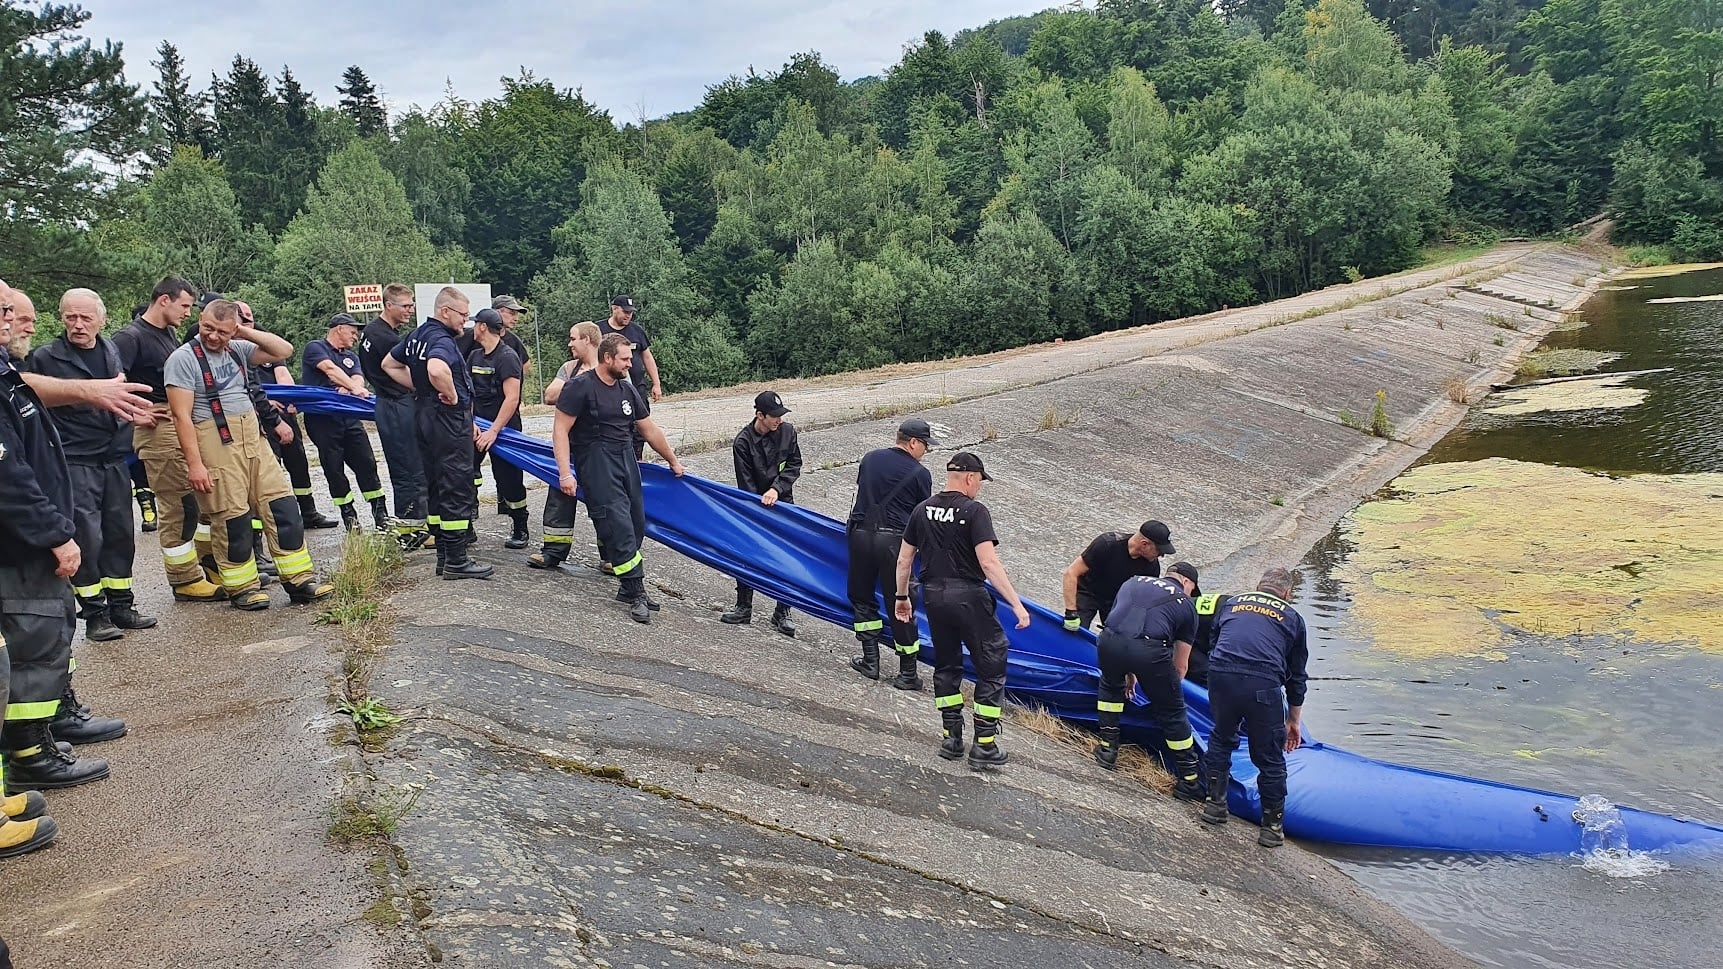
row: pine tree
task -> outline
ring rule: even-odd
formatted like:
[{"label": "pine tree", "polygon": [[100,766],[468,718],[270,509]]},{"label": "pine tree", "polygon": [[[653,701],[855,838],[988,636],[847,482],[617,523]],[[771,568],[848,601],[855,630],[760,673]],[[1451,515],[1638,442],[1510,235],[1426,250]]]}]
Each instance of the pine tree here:
[{"label": "pine tree", "polygon": [[309,93],[297,80],[290,69],[285,66],[277,84],[277,94],[281,107],[281,123],[273,133],[272,144],[277,173],[277,192],[265,225],[273,231],[279,231],[298,213],[309,189],[324,161],[316,115],[317,108]]},{"label": "pine tree", "polygon": [[281,124],[282,109],[265,76],[254,62],[242,56],[236,56],[226,78],[212,80],[215,129],[222,163],[246,224],[260,223],[277,232],[281,226],[273,222],[279,190],[273,142]]},{"label": "pine tree", "polygon": [[209,96],[206,92],[192,93],[185,72],[185,62],[177,47],[169,41],[163,40],[157,50],[158,59],[150,63],[160,72],[149,100],[154,121],[159,131],[159,139],[149,152],[157,166],[168,164],[177,145],[197,146],[206,156],[213,150],[212,125],[208,114]]},{"label": "pine tree", "polygon": [[340,109],[351,117],[360,136],[367,137],[383,132],[387,126],[387,114],[374,85],[360,66],[354,64],[344,71],[342,84],[336,86],[336,92],[342,96],[339,102]]}]

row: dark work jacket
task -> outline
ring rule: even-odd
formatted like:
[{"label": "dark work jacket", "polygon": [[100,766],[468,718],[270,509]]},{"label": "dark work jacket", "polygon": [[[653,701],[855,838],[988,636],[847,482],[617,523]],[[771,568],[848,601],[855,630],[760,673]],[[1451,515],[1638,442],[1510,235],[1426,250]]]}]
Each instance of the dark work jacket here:
[{"label": "dark work jacket", "polygon": [[58,434],[46,408],[11,363],[4,350],[0,348],[0,566],[37,567],[53,561],[51,550],[74,538],[73,511],[70,476]]},{"label": "dark work jacket", "polygon": [[1279,682],[1285,687],[1289,706],[1302,706],[1306,697],[1308,650],[1306,626],[1301,616],[1286,602],[1268,593],[1258,591],[1237,594],[1217,610],[1215,644],[1209,658],[1210,677],[1225,672],[1259,676]]},{"label": "dark work jacket", "polygon": [[782,423],[776,432],[762,436],[755,429],[754,421],[750,421],[735,436],[732,445],[737,487],[750,493],[762,495],[775,487],[781,500],[793,502],[793,488],[801,473],[803,461],[795,428],[788,422]]},{"label": "dark work jacket", "polygon": [[[123,460],[132,448],[132,425],[108,411],[89,405],[53,407],[50,412],[58,430],[66,458],[70,463],[103,465]],[[30,357],[31,372],[66,379],[108,379],[120,373],[118,352],[107,338],[98,335],[96,347],[106,355],[106,366],[96,373],[87,368],[79,351],[63,336],[35,350]]]}]

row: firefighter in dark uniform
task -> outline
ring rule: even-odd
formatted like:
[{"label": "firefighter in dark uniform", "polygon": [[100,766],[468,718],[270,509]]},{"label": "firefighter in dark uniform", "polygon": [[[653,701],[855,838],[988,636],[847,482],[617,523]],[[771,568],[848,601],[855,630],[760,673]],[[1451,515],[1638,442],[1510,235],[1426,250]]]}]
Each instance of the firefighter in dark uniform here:
[{"label": "firefighter in dark uniform", "polygon": [[423,457],[429,496],[428,525],[436,527],[437,573],[447,579],[490,578],[495,568],[470,559],[471,523],[477,511],[477,492],[472,479],[472,450],[476,431],[473,422],[472,388],[466,363],[455,344],[466,320],[470,300],[453,286],[441,289],[435,299],[433,316],[392,349],[383,367],[392,380],[414,389],[417,442]]},{"label": "firefighter in dark uniform", "polygon": [[0,547],[7,551],[0,559],[0,639],[10,666],[4,720],[5,788],[8,792],[64,788],[104,779],[110,774],[106,760],[82,757],[57,745],[52,726],[71,687],[73,635],[76,629],[76,608],[70,580],[79,570],[82,555],[75,541],[73,486],[60,438],[43,402],[0,351]]},{"label": "firefighter in dark uniform", "polygon": [[[305,427],[317,450],[333,501],[348,531],[360,530],[360,519],[345,470],[351,469],[372,512],[374,526],[380,533],[390,533],[390,521],[375,458],[363,421],[356,418],[321,414],[306,414]],[[302,353],[301,377],[306,386],[325,388],[364,399],[372,397],[363,376],[358,355],[353,350],[360,333],[360,324],[350,315],[340,312],[331,319],[325,338],[308,342]]]},{"label": "firefighter in dark uniform", "polygon": [[415,307],[413,291],[401,283],[390,283],[383,288],[384,306],[381,315],[363,328],[359,349],[360,364],[376,395],[374,406],[376,428],[388,468],[393,496],[397,542],[408,552],[423,547],[432,537],[426,529],[426,498],[425,464],[417,445],[414,395],[410,388],[403,388],[385,370],[385,360],[402,338],[400,330],[411,325]]},{"label": "firefighter in dark uniform", "polygon": [[631,618],[640,623],[649,623],[653,603],[645,592],[645,568],[640,550],[646,532],[639,468],[632,444],[637,433],[663,457],[677,477],[684,471],[662,431],[651,418],[645,395],[627,378],[633,353],[626,335],[611,332],[600,341],[597,368],[567,382],[558,395],[552,441],[563,495],[574,497],[577,479],[601,543],[621,584],[616,599],[628,604]]},{"label": "firefighter in dark uniform", "polygon": [[481,433],[475,445],[473,472],[475,487],[480,483],[484,458],[489,453],[493,477],[497,482],[497,507],[512,520],[512,533],[504,544],[509,549],[524,549],[529,541],[526,493],[523,471],[492,451],[492,446],[504,427],[522,431],[519,404],[525,364],[504,339],[506,333],[502,315],[496,309],[485,309],[475,315],[474,344],[466,357],[473,385],[475,414],[491,422],[491,427]]},{"label": "firefighter in dark uniform", "polygon": [[1107,532],[1097,536],[1063,573],[1064,625],[1068,632],[1090,627],[1095,616],[1105,617],[1110,611],[1119,589],[1127,580],[1138,576],[1155,577],[1161,574],[1159,557],[1175,553],[1168,526],[1158,521],[1147,521],[1134,533]]},{"label": "firefighter in dark uniform", "polygon": [[[527,563],[533,569],[554,570],[560,568],[572,550],[574,524],[578,507],[577,499],[564,493],[559,487],[550,487],[547,491],[543,512],[543,533],[541,550],[528,556]],[[544,403],[554,407],[559,399],[561,390],[574,379],[596,367],[598,348],[602,335],[597,324],[586,320],[571,327],[567,345],[571,360],[561,368],[544,392]]]},{"label": "firefighter in dark uniform", "polygon": [[[306,529],[333,529],[340,523],[321,514],[316,505],[305,442],[305,432],[296,409],[278,401],[270,401],[270,405],[280,416],[281,423],[288,428],[290,439],[283,444],[278,433],[265,433],[265,437],[288,476],[293,493],[300,508],[302,523]],[[260,389],[272,385],[295,385],[292,375],[284,363],[259,365],[253,369]],[[240,302],[242,325],[253,326],[254,321],[246,303]],[[266,550],[266,543],[261,542],[261,531],[259,547]]]},{"label": "firefighter in dark uniform", "polygon": [[[848,554],[847,593],[852,608],[853,628],[863,653],[850,661],[853,669],[872,680],[879,678],[879,652],[884,626],[879,609],[879,595],[895,593],[894,581],[904,528],[913,509],[932,495],[932,474],[920,463],[930,447],[932,432],[926,421],[915,418],[905,420],[898,429],[895,446],[873,450],[863,457],[857,472],[857,495],[845,528]],[[892,617],[892,641],[899,658],[899,671],[891,683],[902,690],[919,690],[922,684],[917,665],[921,646],[915,622],[896,620],[894,608],[886,609]]]},{"label": "firefighter in dark uniform", "polygon": [[1286,754],[1297,749],[1301,741],[1301,711],[1306,697],[1308,649],[1306,626],[1301,616],[1288,604],[1294,583],[1290,571],[1278,568],[1265,571],[1254,592],[1233,596],[1216,618],[1216,644],[1210,657],[1209,694],[1214,726],[1205,766],[1208,796],[1200,816],[1207,822],[1220,825],[1228,820],[1227,798],[1231,757],[1237,746],[1241,724],[1248,739],[1250,758],[1259,771],[1257,782],[1262,811],[1258,843],[1270,848],[1284,843],[1283,823],[1287,790]]},{"label": "firefighter in dark uniform", "polygon": [[1198,594],[1193,599],[1197,614],[1198,624],[1197,637],[1192,643],[1189,665],[1185,677],[1188,681],[1207,688],[1208,684],[1209,659],[1215,645],[1218,614],[1233,597],[1228,594]]},{"label": "firefighter in dark uniform", "polygon": [[[135,533],[126,460],[131,451],[133,427],[110,412],[86,404],[53,408],[51,413],[61,438],[73,485],[76,537],[82,562],[71,583],[86,624],[86,639],[105,642],[122,638],[125,630],[148,629],[158,621],[135,610],[132,573],[135,550]],[[33,372],[68,379],[111,379],[121,373],[117,349],[100,333],[107,319],[100,296],[88,289],[72,289],[60,299],[60,318],[66,332],[31,355]]]},{"label": "firefighter in dark uniform", "polygon": [[1097,702],[1099,742],[1092,754],[1101,767],[1116,769],[1122,716],[1129,677],[1135,677],[1149,699],[1150,711],[1157,721],[1175,782],[1174,797],[1199,802],[1204,794],[1199,756],[1187,715],[1181,684],[1198,625],[1192,595],[1199,592],[1197,568],[1181,561],[1164,578],[1136,577],[1124,583],[1099,635],[1097,654],[1100,673]]},{"label": "firefighter in dark uniform", "polygon": [[[803,462],[795,427],[782,419],[789,411],[778,394],[772,391],[763,391],[755,397],[755,417],[737,433],[732,443],[733,460],[738,488],[761,497],[761,502],[766,508],[781,503],[793,504],[793,488],[801,473]],[[738,580],[736,605],[720,617],[725,624],[746,624],[751,621],[754,590]],[[797,630],[789,621],[790,606],[778,602],[769,622],[778,633],[794,638]]]},{"label": "firefighter in dark uniform", "polygon": [[991,479],[977,455],[960,451],[947,463],[946,489],[917,505],[908,518],[895,571],[895,619],[906,624],[913,621],[910,581],[915,558],[920,554],[923,604],[935,653],[934,693],[944,730],[939,756],[952,761],[964,755],[962,697],[961,688],[965,648],[975,670],[974,717],[975,742],[967,754],[971,767],[998,766],[1009,760],[996,742],[1005,686],[1008,640],[997,618],[993,590],[1012,608],[1018,629],[1026,628],[1031,620],[995,550],[998,540],[988,508],[977,499],[983,482]]}]

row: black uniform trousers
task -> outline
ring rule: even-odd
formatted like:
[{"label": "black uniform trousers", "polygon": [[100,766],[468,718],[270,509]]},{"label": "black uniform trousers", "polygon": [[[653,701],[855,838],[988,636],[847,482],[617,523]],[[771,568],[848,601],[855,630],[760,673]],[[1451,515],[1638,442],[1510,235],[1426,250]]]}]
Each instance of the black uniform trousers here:
[{"label": "black uniform trousers", "polygon": [[427,516],[428,498],[426,465],[417,438],[416,401],[412,395],[378,395],[374,400],[374,419],[391,479],[395,516],[406,523],[417,524]]},{"label": "black uniform trousers", "polygon": [[439,530],[438,541],[451,543],[449,547],[465,547],[471,522],[477,512],[477,492],[472,480],[472,424],[470,407],[451,408],[432,399],[415,408],[417,440],[428,490],[428,525]]},{"label": "black uniform trousers", "polygon": [[[497,503],[498,513],[519,519],[523,526],[526,519],[526,490],[523,471],[493,451],[488,452],[493,476],[497,484]],[[473,475],[475,488],[482,484],[482,469],[487,453],[473,447]],[[505,425],[517,431],[522,431],[522,424],[518,413]],[[488,420],[494,420],[495,412],[477,415]]]},{"label": "black uniform trousers", "polygon": [[645,574],[641,546],[645,531],[645,518],[638,462],[631,442],[610,443],[592,442],[579,448],[573,456],[575,471],[599,540],[601,553],[611,564],[616,575],[622,582],[622,591],[630,600],[644,593]]},{"label": "black uniform trousers", "polygon": [[1241,726],[1248,740],[1250,758],[1259,771],[1257,783],[1261,802],[1265,809],[1284,807],[1287,791],[1287,773],[1284,747],[1287,737],[1284,699],[1280,682],[1266,674],[1211,668],[1209,675],[1210,708],[1214,721],[1205,767],[1211,786],[1216,777],[1225,777],[1229,771],[1231,757],[1238,745]]},{"label": "black uniform trousers", "polygon": [[1187,714],[1178,672],[1174,667],[1174,648],[1164,640],[1149,640],[1103,629],[1099,636],[1098,663],[1101,674],[1098,689],[1098,729],[1103,742],[1115,748],[1119,745],[1120,721],[1124,707],[1126,675],[1135,675],[1150,703],[1150,712],[1159,724],[1169,768],[1176,778],[1194,782],[1198,778],[1201,762]]},{"label": "black uniform trousers", "polygon": [[9,694],[6,698],[5,723],[53,719],[70,681],[72,669],[72,645],[76,624],[76,607],[70,583],[56,575],[53,556],[39,551],[24,552],[22,560],[0,565],[0,638],[5,644],[4,652],[9,660]]},{"label": "black uniform trousers", "polygon": [[[885,627],[879,611],[879,594],[883,591],[886,602],[894,604],[896,592],[896,567],[902,543],[902,532],[894,529],[851,524],[846,533],[848,550],[847,593],[852,609],[855,636],[863,645],[880,643]],[[920,644],[916,624],[899,622],[888,607],[893,645],[900,655],[913,656],[920,652]]]},{"label": "black uniform trousers", "polygon": [[358,481],[364,501],[371,502],[383,496],[374,453],[361,420],[307,414],[305,418],[306,429],[317,449],[333,502],[338,508],[348,506],[353,499],[346,471],[351,468]]},{"label": "black uniform trousers", "polygon": [[312,497],[312,486],[308,458],[305,449],[305,431],[300,423],[298,415],[282,412],[281,418],[293,431],[293,440],[288,444],[282,445],[273,433],[266,431],[264,437],[286,472],[295,497],[299,499]]},{"label": "black uniform trousers", "polygon": [[73,517],[74,539],[81,551],[81,564],[72,581],[73,591],[88,615],[114,607],[128,607],[133,603],[132,578],[135,543],[131,482],[122,457],[101,465],[68,462],[74,506],[78,513]]},{"label": "black uniform trousers", "polygon": [[963,730],[963,698],[961,690],[964,668],[964,652],[967,648],[975,672],[974,709],[975,742],[992,744],[997,733],[1004,693],[1008,640],[995,614],[995,602],[989,589],[981,583],[958,580],[934,580],[924,582],[924,606],[935,656],[934,693],[946,736],[961,738]]},{"label": "black uniform trousers", "polygon": [[1094,619],[1098,616],[1104,618],[1111,609],[1112,601],[1104,604],[1080,591],[1077,598],[1077,606],[1080,628],[1092,629]]},{"label": "black uniform trousers", "polygon": [[[547,489],[543,512],[543,531],[541,555],[547,562],[560,563],[568,558],[572,550],[573,528],[578,512],[579,502],[577,498],[564,495],[559,488],[553,485]],[[602,542],[600,544],[600,559],[609,562],[603,553]]]}]

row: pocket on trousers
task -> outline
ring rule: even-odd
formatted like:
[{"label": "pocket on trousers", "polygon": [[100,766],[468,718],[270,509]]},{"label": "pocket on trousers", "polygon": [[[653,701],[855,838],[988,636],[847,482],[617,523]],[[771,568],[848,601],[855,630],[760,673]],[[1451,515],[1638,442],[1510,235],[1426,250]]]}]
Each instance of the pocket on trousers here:
[{"label": "pocket on trousers", "polygon": [[56,576],[52,567],[44,563],[40,568],[0,568],[0,605],[4,611],[37,616],[59,616],[63,611],[66,598],[70,596],[71,590],[69,582]]}]

